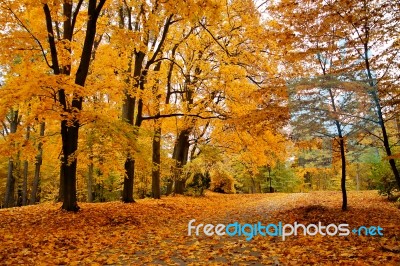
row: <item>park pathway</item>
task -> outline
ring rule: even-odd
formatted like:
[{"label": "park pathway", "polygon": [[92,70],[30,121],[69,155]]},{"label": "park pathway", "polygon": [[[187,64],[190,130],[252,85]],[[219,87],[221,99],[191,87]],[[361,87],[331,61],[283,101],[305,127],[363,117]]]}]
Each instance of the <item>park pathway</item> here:
[{"label": "park pathway", "polygon": [[[257,237],[247,242],[244,236],[206,236],[204,233],[198,236],[188,236],[188,223],[190,219],[182,219],[181,224],[176,225],[177,229],[174,235],[160,238],[155,235],[158,231],[152,232],[137,243],[143,248],[135,253],[131,256],[127,257],[123,264],[138,265],[144,263],[148,265],[279,265],[278,256],[273,255],[270,251],[274,243],[281,240],[276,237],[267,237],[264,239]],[[247,223],[253,224],[259,221],[265,224],[272,222],[277,222],[277,214],[292,208],[297,202],[302,201],[307,194],[300,193],[292,194],[281,194],[277,193],[264,195],[258,200],[250,202],[243,202],[243,204],[226,209],[217,209],[210,212],[204,212],[203,215],[196,220],[195,224],[205,224],[209,223],[215,225],[220,223],[225,224],[233,223],[238,221],[242,224]],[[175,246],[175,249],[162,249],[167,246]]]}]

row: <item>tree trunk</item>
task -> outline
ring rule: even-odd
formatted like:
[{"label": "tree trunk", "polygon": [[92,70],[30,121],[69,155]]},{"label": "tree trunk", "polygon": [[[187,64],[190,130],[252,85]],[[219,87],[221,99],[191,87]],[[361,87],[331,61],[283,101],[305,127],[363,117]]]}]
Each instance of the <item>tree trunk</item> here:
[{"label": "tree trunk", "polygon": [[87,189],[87,202],[93,202],[93,179],[94,165],[92,161],[88,166],[88,172]]},{"label": "tree trunk", "polygon": [[[35,168],[34,178],[33,181],[31,193],[30,204],[35,204],[37,201],[37,196],[39,188],[40,178],[40,170],[42,163],[43,150],[42,145],[43,145],[41,140],[38,145],[38,153],[36,157]],[[40,137],[44,137],[45,127],[45,122],[40,123]]]},{"label": "tree trunk", "polygon": [[171,194],[173,190],[173,180],[172,178],[168,178],[167,184],[166,193],[167,196]]},{"label": "tree trunk", "polygon": [[356,167],[357,165],[356,172],[357,170],[356,175],[356,190],[359,191],[360,189],[360,173],[359,164],[357,161],[357,163]]},{"label": "tree trunk", "polygon": [[251,176],[252,185],[251,186],[251,194],[257,193],[256,192],[256,186],[254,178]]},{"label": "tree trunk", "polygon": [[[9,158],[7,177],[6,184],[6,188],[4,202],[4,208],[13,207],[15,202],[14,196],[15,190],[15,186],[14,165],[14,160],[13,158]],[[14,111],[12,109],[9,121],[10,125],[10,129],[9,133],[11,134],[16,133],[19,120],[18,110]]]},{"label": "tree trunk", "polygon": [[[373,90],[372,95],[374,102],[375,103],[378,117],[379,124],[381,129],[384,147],[386,154],[388,157],[392,156],[392,153],[389,140],[389,137],[387,133],[385,122],[383,118],[382,109],[377,92],[377,91]],[[394,176],[398,187],[400,190],[400,175],[398,170],[396,166],[395,160],[393,158],[389,159],[389,163]]]},{"label": "tree trunk", "polygon": [[[133,196],[134,180],[135,172],[134,174],[135,166],[135,161],[131,154],[128,154],[124,166],[126,175],[124,179],[123,185],[122,200],[125,203],[131,203],[135,202]],[[134,114],[135,110],[136,98],[131,96],[131,95],[127,90],[125,93],[125,102],[124,100],[122,119],[126,122],[137,127],[137,131],[141,124],[141,116],[142,108],[139,106],[143,103],[139,100],[138,104],[137,117],[135,124],[134,121]],[[142,70],[142,65],[144,58],[145,54],[142,52],[138,52],[135,54],[134,79],[140,79]],[[133,85],[135,88],[139,88],[139,83]]]},{"label": "tree trunk", "polygon": [[160,199],[160,193],[161,195],[160,186],[160,170],[161,158],[160,154],[161,144],[161,128],[159,124],[159,121],[157,119],[156,123],[156,127],[153,138],[152,149],[153,154],[152,155],[152,165],[153,163],[152,172],[152,194],[153,198],[158,199]]},{"label": "tree trunk", "polygon": [[[152,143],[152,197],[156,199],[160,199],[161,190],[160,185],[161,156],[160,154],[161,146],[161,120],[157,118],[154,122],[154,133]],[[161,95],[159,91],[159,87],[158,85],[159,81],[157,81],[152,90],[153,94],[155,97],[155,103],[156,115],[160,115],[160,101]],[[159,72],[161,67],[161,61],[159,61],[154,69],[155,72]]]},{"label": "tree trunk", "polygon": [[23,172],[23,177],[22,194],[22,205],[25,206],[27,205],[27,192],[28,174],[28,165],[29,165],[27,160],[24,161]]},{"label": "tree trunk", "polygon": [[[23,171],[23,175],[22,194],[22,206],[26,206],[27,205],[28,197],[27,193],[28,173],[28,168],[29,164],[27,160],[24,161]],[[29,126],[25,129],[27,130],[25,139],[28,141],[30,137],[30,128]]]},{"label": "tree trunk", "polygon": [[[122,197],[122,201],[126,203],[130,203],[134,202],[133,196],[134,174],[134,165],[135,163],[133,158],[131,158],[131,154],[128,154],[124,165],[125,172],[126,176],[124,177]],[[131,96],[127,91],[125,101],[123,106],[123,110],[122,119],[129,124],[133,125],[135,104],[135,98]]]},{"label": "tree trunk", "polygon": [[[341,162],[341,179],[342,201],[342,210],[345,211],[347,210],[347,201],[346,180],[346,163],[345,150],[345,146],[343,134],[341,124],[339,120],[334,120],[335,125],[336,125],[339,141],[340,150]],[[335,102],[333,93],[331,89],[328,89],[329,95],[330,95],[331,105],[334,113],[336,114],[337,110]],[[324,69],[323,71],[324,75],[326,74]]]},{"label": "tree trunk", "polygon": [[345,149],[345,145],[343,137],[342,138],[341,133],[340,131],[339,140],[340,145],[341,163],[341,170],[342,168],[341,174],[342,172],[341,181],[341,186],[343,202],[342,203],[342,210],[345,211],[347,210],[347,200],[346,181],[346,166]]},{"label": "tree trunk", "polygon": [[[376,107],[376,110],[380,127],[381,128],[384,147],[387,156],[390,157],[392,153],[389,140],[383,115],[382,111],[382,107],[380,101],[377,88],[372,75],[370,63],[368,55],[369,50],[368,45],[368,38],[364,45],[364,56],[365,54],[364,60],[368,78],[368,82],[371,88],[373,88],[371,94]],[[395,161],[392,157],[389,161],[390,166],[394,176],[397,183],[398,188],[400,189],[400,175],[396,165]],[[367,32],[370,29],[366,29]]]},{"label": "tree trunk", "polygon": [[58,195],[57,202],[63,202],[64,198],[64,169],[62,161],[63,160],[62,156],[61,158],[59,170],[60,174],[59,192]]},{"label": "tree trunk", "polygon": [[77,203],[76,190],[76,178],[77,160],[73,157],[78,145],[78,141],[79,125],[73,126],[75,127],[67,126],[67,121],[63,120],[61,123],[62,130],[61,131],[63,151],[63,157],[62,164],[64,177],[63,180],[63,203],[62,208],[63,210],[76,212],[80,209]]},{"label": "tree trunk", "polygon": [[[62,167],[62,175],[60,179],[63,196],[63,202],[62,209],[69,211],[78,211],[79,207],[77,203],[76,192],[76,175],[77,161],[75,155],[78,145],[79,130],[80,124],[76,112],[82,111],[82,104],[83,100],[82,96],[74,94],[71,104],[67,102],[68,96],[63,89],[58,89],[58,100],[64,111],[73,116],[67,121],[65,117],[61,122],[62,152],[63,152]],[[75,76],[75,84],[84,88],[88,74],[91,61],[93,57],[93,47],[95,40],[98,18],[106,0],[89,0],[87,7],[88,18],[84,41],[79,63]],[[55,75],[65,74],[69,76],[71,73],[71,48],[59,48],[56,46],[55,35],[53,29],[53,22],[51,10],[45,1],[42,6],[45,14],[48,41],[52,64],[52,68]],[[76,7],[77,9],[72,13],[72,1],[64,1],[63,6],[63,13],[64,17],[63,24],[63,39],[70,41],[72,40],[76,18],[79,12],[80,4]],[[59,65],[58,49],[64,49],[68,52],[69,58],[62,60],[69,64]]]},{"label": "tree trunk", "polygon": [[12,158],[9,158],[8,168],[7,177],[6,189],[4,203],[4,207],[6,208],[13,207],[14,205],[15,180],[14,173],[13,175],[14,167],[14,163]]},{"label": "tree trunk", "polygon": [[[137,82],[132,86],[136,89],[144,90],[144,85],[147,74],[150,67],[155,61],[156,57],[160,54],[167,35],[168,31],[173,15],[170,15],[166,21],[163,29],[162,36],[154,53],[151,57],[149,57],[144,67],[143,64],[145,54],[141,51],[134,51],[135,56],[134,73],[134,80]],[[128,153],[125,165],[125,170],[126,174],[123,185],[122,201],[127,203],[134,202],[133,196],[135,163],[135,159]],[[126,92],[126,97],[124,105],[123,119],[129,123],[133,124],[133,120],[135,104],[135,98],[132,98],[128,92]],[[134,124],[138,132],[142,122],[143,102],[139,96],[137,103],[137,109],[136,118]],[[119,13],[120,18],[119,27],[122,28],[125,26],[125,22],[123,6],[120,6]],[[131,23],[128,23],[128,29],[131,31],[138,31],[138,23],[134,30]],[[126,10],[130,21],[131,17],[131,11],[129,8]],[[158,68],[161,63],[159,61]],[[131,65],[130,63],[129,68],[130,70]],[[125,110],[129,110],[126,113]]]},{"label": "tree trunk", "polygon": [[125,203],[131,203],[135,202],[133,198],[134,177],[134,170],[135,160],[130,158],[127,158],[124,165],[125,171],[127,176],[124,178],[123,187],[122,201]]},{"label": "tree trunk", "polygon": [[186,180],[182,178],[181,174],[182,172],[182,168],[187,162],[190,143],[189,142],[189,135],[191,131],[191,129],[185,129],[180,132],[177,139],[176,143],[174,147],[173,157],[176,161],[176,168],[174,172],[175,176],[174,175],[175,181],[175,187],[174,192],[177,194],[183,194],[184,192]]}]

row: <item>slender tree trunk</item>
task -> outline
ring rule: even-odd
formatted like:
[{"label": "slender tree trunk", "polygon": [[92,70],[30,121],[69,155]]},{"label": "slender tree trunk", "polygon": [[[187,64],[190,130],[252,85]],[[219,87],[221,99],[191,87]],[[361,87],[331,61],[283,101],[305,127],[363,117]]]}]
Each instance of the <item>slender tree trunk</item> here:
[{"label": "slender tree trunk", "polygon": [[[134,52],[135,56],[134,77],[136,83],[133,87],[142,91],[144,90],[144,85],[146,77],[151,65],[155,62],[156,57],[161,53],[163,44],[164,44],[173,15],[170,15],[166,21],[162,32],[162,36],[154,53],[151,57],[148,58],[147,63],[143,67],[143,61],[146,55],[142,51]],[[122,201],[126,203],[134,202],[133,196],[135,163],[135,159],[129,153],[125,162],[125,172],[126,174],[124,179],[122,197]],[[137,133],[142,123],[143,102],[141,98],[138,98],[137,105],[137,109],[135,122],[133,124],[133,119],[134,113],[124,112],[123,117],[125,121],[135,125]],[[129,93],[126,93],[126,97],[124,105],[129,108],[131,104],[134,111],[135,103],[135,98],[132,98]],[[125,26],[125,22],[123,6],[120,6],[119,13],[120,18],[119,25],[121,29]],[[128,8],[126,11],[128,15],[128,20],[131,21],[131,9]],[[128,23],[128,29],[132,31],[133,30],[132,23]],[[138,24],[136,24],[135,31],[138,31]]]},{"label": "slender tree trunk", "polygon": [[169,178],[167,182],[166,194],[167,196],[171,194],[173,190],[173,185],[174,183],[172,178]]},{"label": "slender tree trunk", "polygon": [[[40,178],[40,170],[42,163],[43,151],[42,144],[43,146],[41,139],[40,141],[38,145],[38,153],[36,157],[35,168],[34,178],[33,181],[31,193],[30,204],[35,204],[37,201],[37,196],[39,188]],[[40,137],[42,138],[44,136],[45,128],[45,122],[40,123]]]},{"label": "slender tree trunk", "polygon": [[357,161],[357,165],[356,172],[357,170],[356,175],[356,190],[359,191],[360,189],[360,173],[359,164]]},{"label": "slender tree trunk", "polygon": [[342,210],[345,211],[347,210],[347,200],[346,181],[346,166],[345,147],[344,139],[341,135],[341,133],[340,132],[339,141],[340,145],[341,163],[341,170],[342,168],[341,175],[342,175],[341,180],[341,186],[343,202],[342,203]]},{"label": "slender tree trunk", "polygon": [[[161,119],[156,119],[154,122],[154,133],[152,143],[152,197],[156,199],[160,199],[161,190],[160,186],[161,158],[160,152],[161,148]],[[156,115],[160,115],[160,101],[161,95],[159,91],[158,80],[153,87],[153,94],[155,97],[155,103]],[[161,61],[157,63],[154,69],[155,72],[159,72],[161,67]]]},{"label": "slender tree trunk", "polygon": [[[166,99],[165,103],[168,104],[169,104],[172,92],[172,84],[171,86],[172,80],[172,75],[174,66],[174,62],[170,62],[167,78],[167,88]],[[173,184],[174,184],[173,180],[174,178],[170,176],[169,176],[167,180],[166,193],[167,196],[171,194],[173,190]],[[171,58],[175,58],[175,54],[178,47],[178,44],[176,44],[173,48],[171,54]],[[173,174],[173,169],[171,169],[171,174]]]},{"label": "slender tree trunk", "polygon": [[[388,157],[392,156],[392,153],[389,140],[389,136],[388,136],[385,123],[382,112],[382,108],[380,104],[379,98],[377,94],[377,91],[373,90],[372,95],[374,102],[375,103],[378,117],[379,124],[381,129],[383,142],[385,151]],[[389,163],[394,176],[399,189],[400,189],[400,175],[398,170],[396,166],[395,160],[393,158],[389,159]]]},{"label": "slender tree trunk", "polygon": [[89,132],[88,140],[89,158],[88,157],[89,160],[87,176],[87,202],[93,202],[93,176],[94,172],[93,153],[93,145],[92,141],[93,137],[93,132]]},{"label": "slender tree trunk", "polygon": [[4,203],[4,207],[6,208],[13,207],[14,205],[15,199],[14,201],[15,183],[15,178],[13,173],[14,169],[14,162],[12,158],[9,158],[8,168],[7,177],[6,189]]},{"label": "slender tree trunk", "polygon": [[[25,206],[27,205],[28,197],[27,193],[28,173],[28,168],[29,164],[27,160],[24,161],[23,170],[23,175],[22,194],[22,205]],[[30,128],[29,126],[25,129],[27,130],[25,139],[28,141],[30,137]]]},{"label": "slender tree trunk", "polygon": [[[341,124],[339,120],[334,120],[337,130],[339,141],[340,150],[341,162],[341,179],[342,201],[342,210],[345,211],[347,210],[347,201],[346,180],[346,163],[345,144],[342,129]],[[331,89],[329,87],[328,91],[330,96],[331,104],[334,113],[336,114],[337,112],[337,108],[335,102],[333,93]],[[323,71],[324,75],[326,74],[324,69]]]},{"label": "slender tree trunk", "polygon": [[254,178],[251,176],[252,185],[251,188],[251,192],[252,194],[256,193],[256,186]]},{"label": "slender tree trunk", "polygon": [[400,119],[397,115],[395,119],[395,120],[397,132],[397,138],[399,142],[400,140]]},{"label": "slender tree trunk", "polygon": [[[15,190],[15,185],[14,166],[15,168],[14,160],[13,158],[9,158],[8,169],[7,173],[6,188],[4,202],[4,208],[13,207],[15,202],[14,196]],[[12,109],[11,114],[9,120],[10,125],[10,129],[9,133],[11,134],[16,133],[18,124],[19,122],[19,114],[18,110],[14,111]]]},{"label": "slender tree trunk", "polygon": [[152,172],[152,194],[153,198],[158,199],[160,199],[160,193],[161,195],[160,186],[160,170],[161,158],[160,154],[161,138],[161,128],[159,124],[159,121],[156,121],[156,128],[154,132],[152,147],[152,153],[153,151],[152,160],[152,165],[153,163]]},{"label": "slender tree trunk", "polygon": [[[369,49],[368,46],[368,39],[364,44],[365,65],[367,72],[369,86],[373,89],[371,95],[376,107],[376,111],[378,118],[379,124],[381,129],[384,147],[386,154],[388,157],[392,156],[392,153],[389,140],[389,137],[387,133],[385,122],[382,111],[382,107],[380,101],[377,88],[373,78],[369,59],[368,54]],[[400,190],[400,175],[398,169],[397,169],[395,160],[392,158],[388,160],[397,184],[397,185]],[[367,32],[370,29],[366,29]]]},{"label": "slender tree trunk", "polygon": [[92,161],[88,166],[88,172],[87,189],[87,201],[89,202],[93,202],[93,178],[94,166]]},{"label": "slender tree trunk", "polygon": [[30,204],[34,204],[37,202],[40,179],[40,163],[37,161],[36,160],[35,167],[34,179],[33,181],[31,193]]},{"label": "slender tree trunk", "polygon": [[23,172],[23,177],[22,194],[22,205],[25,206],[26,206],[28,202],[27,197],[28,199],[27,192],[28,174],[28,168],[29,164],[27,160],[24,161]]}]

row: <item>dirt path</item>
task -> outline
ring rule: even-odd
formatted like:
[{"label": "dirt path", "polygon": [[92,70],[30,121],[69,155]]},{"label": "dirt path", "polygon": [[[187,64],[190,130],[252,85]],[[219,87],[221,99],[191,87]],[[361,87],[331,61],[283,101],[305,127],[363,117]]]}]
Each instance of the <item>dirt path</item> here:
[{"label": "dirt path", "polygon": [[[129,263],[138,263],[143,262],[143,256],[149,262],[161,265],[167,265],[171,263],[179,265],[195,264],[204,265],[209,263],[214,264],[236,265],[234,261],[248,265],[265,265],[260,262],[276,265],[280,265],[276,256],[271,256],[269,262],[264,259],[263,252],[257,249],[242,237],[216,236],[207,236],[203,233],[198,236],[187,236],[188,232],[188,224],[189,220],[184,220],[178,227],[175,235],[165,238],[159,242],[154,240],[156,237],[149,235],[140,243],[144,249],[133,254],[138,257]],[[201,223],[205,224],[209,223],[214,225],[221,224],[229,224],[237,221],[241,223],[256,223],[259,221],[266,223],[270,220],[274,219],[278,212],[291,208],[296,202],[304,198],[305,194],[276,194],[269,197],[265,196],[254,201],[250,202],[244,202],[239,206],[233,206],[231,208],[216,210],[213,212],[206,212],[196,220],[196,225]],[[166,246],[175,246],[178,248],[171,252],[164,252],[160,249],[154,249],[155,246],[161,247]],[[203,258],[207,260],[202,262],[198,258]],[[246,257],[244,261],[242,257]]]},{"label": "dirt path", "polygon": [[[400,258],[396,252],[383,252],[380,239],[372,237],[360,237],[351,235],[345,238],[337,236],[327,237],[296,236],[284,241],[279,237],[268,237],[257,236],[247,242],[244,236],[205,236],[204,233],[197,236],[187,236],[188,219],[182,219],[173,235],[156,241],[149,234],[141,243],[143,249],[135,253],[133,258],[129,258],[129,263],[133,264],[147,262],[151,265],[155,264],[160,265],[299,265],[308,264],[331,265],[377,265],[385,261],[390,265],[400,265]],[[372,194],[358,195],[364,202],[357,201],[352,196],[350,202],[354,205],[344,216],[340,208],[340,193],[326,193],[296,194],[283,194],[267,195],[231,208],[222,208],[213,212],[205,211],[202,216],[197,218],[195,223],[227,224],[236,222],[253,224],[259,221],[264,224],[281,222],[290,223],[301,220],[304,224],[317,223],[321,220],[324,224],[344,222],[362,226],[364,221],[369,221],[369,225],[383,223],[385,215],[392,215],[386,212],[380,220],[378,216],[368,216],[381,204],[387,206],[376,197],[369,198]],[[399,226],[389,233],[396,238],[388,245],[395,248],[400,239]],[[400,221],[400,213],[393,210],[396,214],[386,228],[393,229],[393,222]],[[372,200],[371,212],[362,209]],[[354,216],[360,213],[364,215],[357,220]],[[164,249],[164,247],[176,247],[171,249]]]}]

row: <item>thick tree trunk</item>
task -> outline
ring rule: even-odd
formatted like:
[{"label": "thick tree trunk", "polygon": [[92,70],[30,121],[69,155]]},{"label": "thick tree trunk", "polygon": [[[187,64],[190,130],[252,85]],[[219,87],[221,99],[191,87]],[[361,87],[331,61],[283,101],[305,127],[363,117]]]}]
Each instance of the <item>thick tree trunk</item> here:
[{"label": "thick tree trunk", "polygon": [[63,203],[62,208],[63,210],[76,212],[80,209],[77,203],[76,190],[76,178],[77,160],[73,157],[78,145],[78,141],[79,125],[74,126],[76,127],[67,126],[67,121],[63,120],[61,124],[61,131],[63,151],[63,159],[62,164],[64,177],[63,188]]},{"label": "thick tree trunk", "polygon": [[[76,178],[77,160],[74,156],[78,146],[80,122],[74,117],[73,125],[69,126],[65,120],[61,122],[61,130],[63,149],[64,161],[63,159],[64,175],[64,199],[62,209],[69,211],[78,211],[79,207],[77,203],[76,190]],[[75,77],[75,84],[84,87],[89,71],[91,60],[93,56],[93,47],[95,39],[97,27],[97,20],[105,3],[105,0],[100,0],[98,4],[96,0],[90,0],[88,6],[88,18],[86,33],[79,65]],[[64,24],[64,28],[68,33],[68,39],[72,40],[73,26],[71,23],[71,13],[72,7],[69,2],[65,2],[68,7],[68,13],[64,12],[67,16],[68,20]],[[72,109],[82,110],[82,97],[75,95],[72,101]]]},{"label": "thick tree trunk", "polygon": [[174,192],[177,194],[183,194],[184,192],[186,180],[181,176],[182,168],[187,162],[190,143],[189,142],[189,135],[191,131],[191,129],[185,129],[180,132],[177,139],[176,143],[174,147],[173,157],[176,161],[176,168],[174,172],[175,176],[174,175],[175,181],[175,187]]},{"label": "thick tree trunk", "polygon": [[60,174],[59,191],[57,201],[59,202],[63,202],[64,198],[64,169],[63,164],[62,162],[63,158],[61,158],[59,170]]},{"label": "thick tree trunk", "polygon": [[[74,156],[78,146],[78,142],[80,122],[75,115],[76,111],[81,111],[83,98],[75,93],[71,104],[67,102],[68,96],[62,88],[58,92],[58,100],[62,107],[63,111],[73,115],[70,121],[67,121],[65,117],[61,122],[62,152],[63,150],[62,169],[60,179],[63,196],[63,202],[62,209],[69,211],[79,211],[76,195],[76,175],[77,161]],[[95,39],[97,27],[97,21],[106,0],[89,0],[87,7],[88,19],[82,51],[78,68],[75,75],[75,84],[79,86],[84,87],[93,54],[93,46]],[[71,75],[71,64],[66,64],[62,66],[59,63],[58,53],[57,49],[63,49],[56,46],[55,35],[53,29],[53,23],[52,14],[48,4],[44,2],[43,7],[45,15],[47,32],[52,64],[51,68],[56,76],[62,74],[67,75]],[[72,12],[72,1],[64,1],[63,6],[63,13],[64,17],[63,24],[63,39],[71,42],[77,15],[82,3],[81,1],[76,7],[76,11]],[[71,52],[71,48],[64,48],[70,56]],[[68,59],[62,61],[68,62]],[[72,58],[69,58],[70,63]]]},{"label": "thick tree trunk", "polygon": [[[125,176],[123,184],[122,201],[126,203],[131,203],[135,202],[133,196],[135,169],[135,161],[131,154],[128,154],[124,164],[125,172]],[[142,108],[139,106],[142,104],[139,99],[138,106],[136,122],[134,124],[134,114],[135,110],[136,98],[131,96],[131,95],[127,90],[125,93],[125,102],[124,100],[122,119],[126,122],[137,127],[137,131],[141,124],[141,116]],[[145,55],[142,51],[135,54],[134,75],[134,79],[140,79],[142,70],[142,65]],[[139,84],[134,84],[135,89],[139,87]]]},{"label": "thick tree trunk", "polygon": [[[42,163],[43,150],[42,145],[43,145],[41,141],[40,141],[38,145],[38,153],[36,157],[35,168],[34,176],[31,193],[30,204],[35,204],[37,201],[37,196],[39,188],[40,180],[40,170]],[[45,127],[45,122],[40,123],[40,137],[44,137]]]},{"label": "thick tree trunk", "polygon": [[125,203],[131,203],[135,202],[133,197],[134,177],[134,170],[135,160],[131,159],[132,158],[127,158],[124,165],[125,171],[127,176],[124,178],[123,187],[122,201]]}]

